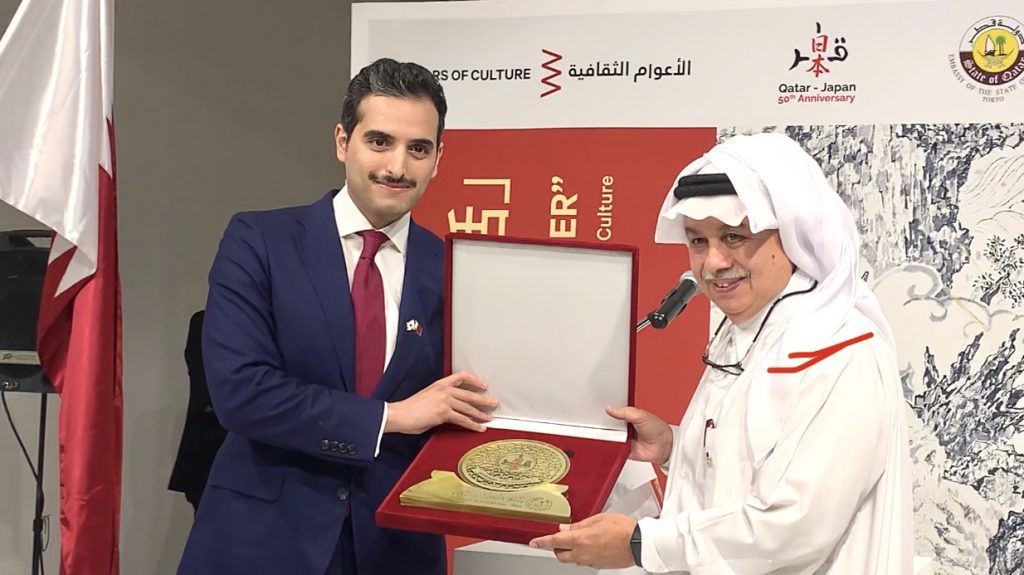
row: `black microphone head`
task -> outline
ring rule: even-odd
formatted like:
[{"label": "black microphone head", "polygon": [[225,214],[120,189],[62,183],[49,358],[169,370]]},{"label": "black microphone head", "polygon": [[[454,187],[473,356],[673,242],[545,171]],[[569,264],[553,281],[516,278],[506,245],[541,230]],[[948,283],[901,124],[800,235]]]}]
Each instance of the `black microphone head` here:
[{"label": "black microphone head", "polygon": [[684,297],[686,302],[693,297],[700,293],[700,287],[695,277],[695,274],[690,270],[686,270],[680,277],[678,291],[682,291],[685,286],[685,294],[680,294],[680,296]]},{"label": "black microphone head", "polygon": [[657,329],[663,329],[683,310],[690,300],[701,291],[692,271],[688,270],[681,275],[678,285],[664,299],[658,309],[647,316],[651,326]]}]

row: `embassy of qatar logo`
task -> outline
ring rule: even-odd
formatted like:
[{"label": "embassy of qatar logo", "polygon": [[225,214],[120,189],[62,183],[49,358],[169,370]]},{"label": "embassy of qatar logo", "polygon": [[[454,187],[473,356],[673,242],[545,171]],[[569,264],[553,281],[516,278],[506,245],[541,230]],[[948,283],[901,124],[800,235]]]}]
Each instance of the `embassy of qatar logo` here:
[{"label": "embassy of qatar logo", "polygon": [[967,30],[961,40],[958,53],[950,56],[950,66],[957,80],[969,90],[975,91],[982,97],[983,101],[998,102],[1005,100],[1006,95],[1019,90],[1018,86],[1024,84],[1024,56],[1020,53],[1024,44],[1024,34],[1021,23],[1015,19],[1003,16],[994,16],[978,21]]}]

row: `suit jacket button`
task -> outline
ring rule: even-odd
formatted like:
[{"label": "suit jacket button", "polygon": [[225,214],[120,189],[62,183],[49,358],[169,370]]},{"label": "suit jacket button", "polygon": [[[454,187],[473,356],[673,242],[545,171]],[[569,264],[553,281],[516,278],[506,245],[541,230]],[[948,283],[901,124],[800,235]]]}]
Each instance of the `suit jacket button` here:
[{"label": "suit jacket button", "polygon": [[350,444],[348,446],[347,453],[351,455],[355,455],[357,451],[354,445]]},{"label": "suit jacket button", "polygon": [[330,443],[327,439],[323,439],[320,444],[321,450],[328,450],[330,447]]},{"label": "suit jacket button", "polygon": [[349,490],[344,487],[340,487],[337,491],[337,496],[338,500],[343,501],[347,501],[349,497]]}]

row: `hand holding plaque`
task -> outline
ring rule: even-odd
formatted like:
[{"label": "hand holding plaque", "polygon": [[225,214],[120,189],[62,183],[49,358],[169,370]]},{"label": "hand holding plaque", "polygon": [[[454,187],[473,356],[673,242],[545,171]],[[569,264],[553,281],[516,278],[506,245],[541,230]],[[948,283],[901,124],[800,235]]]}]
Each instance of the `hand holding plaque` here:
[{"label": "hand holding plaque", "polygon": [[437,427],[376,512],[378,526],[521,543],[552,532],[553,523],[569,523],[600,512],[629,453],[627,424],[604,413],[605,405],[632,405],[635,355],[637,251],[636,247],[459,234],[446,238],[446,274],[444,372],[454,373],[464,370],[486,376],[487,397],[501,397],[501,406],[481,418],[471,412],[462,414],[487,425],[483,434],[451,425]]},{"label": "hand holding plaque", "polygon": [[564,495],[568,486],[555,484],[568,473],[570,464],[568,455],[560,449],[544,442],[529,440],[501,440],[483,444],[468,451],[458,463],[458,475],[450,471],[434,470],[430,478],[407,489],[400,496],[401,505],[415,506],[554,522],[567,522],[570,517],[570,506]]}]

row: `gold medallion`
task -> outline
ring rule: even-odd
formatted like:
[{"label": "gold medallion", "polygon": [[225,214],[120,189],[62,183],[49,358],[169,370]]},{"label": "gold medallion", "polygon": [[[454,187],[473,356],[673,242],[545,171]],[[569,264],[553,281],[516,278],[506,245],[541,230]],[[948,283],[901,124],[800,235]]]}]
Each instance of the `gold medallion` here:
[{"label": "gold medallion", "polygon": [[483,444],[468,451],[459,461],[458,470],[459,476],[466,482],[481,488],[496,491],[516,491],[558,481],[567,474],[570,464],[567,454],[553,445],[539,441],[527,440],[500,440]]}]

